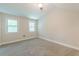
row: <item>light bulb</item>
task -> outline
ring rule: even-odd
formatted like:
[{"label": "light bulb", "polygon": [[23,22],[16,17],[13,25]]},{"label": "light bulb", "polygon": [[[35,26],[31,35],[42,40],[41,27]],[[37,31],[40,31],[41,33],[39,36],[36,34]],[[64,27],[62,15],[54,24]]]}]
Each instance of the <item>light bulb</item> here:
[{"label": "light bulb", "polygon": [[38,4],[38,7],[42,8],[44,6],[42,4]]}]

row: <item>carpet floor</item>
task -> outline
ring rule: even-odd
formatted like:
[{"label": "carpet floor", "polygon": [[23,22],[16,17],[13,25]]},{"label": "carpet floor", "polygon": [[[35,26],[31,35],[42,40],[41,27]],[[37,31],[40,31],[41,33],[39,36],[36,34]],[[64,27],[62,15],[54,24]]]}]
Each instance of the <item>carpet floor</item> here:
[{"label": "carpet floor", "polygon": [[79,51],[72,49],[61,45],[55,44],[57,43],[52,43],[42,39],[29,39],[31,40],[27,40],[15,43],[4,45],[0,46],[0,56],[78,56],[79,55]]}]

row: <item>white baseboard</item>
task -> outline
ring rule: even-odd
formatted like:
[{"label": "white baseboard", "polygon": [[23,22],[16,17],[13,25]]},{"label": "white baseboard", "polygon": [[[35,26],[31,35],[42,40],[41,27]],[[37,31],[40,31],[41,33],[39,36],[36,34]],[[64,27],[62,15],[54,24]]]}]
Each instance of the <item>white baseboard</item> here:
[{"label": "white baseboard", "polygon": [[50,42],[56,43],[67,47],[77,50],[79,50],[79,47],[77,47],[64,43],[53,40],[48,38],[39,36],[40,39],[42,39],[46,40]]},{"label": "white baseboard", "polygon": [[13,40],[15,41],[6,42],[0,43],[0,45],[4,45],[13,43],[18,42],[25,40],[34,39],[36,37],[31,37],[29,38],[23,39]]}]

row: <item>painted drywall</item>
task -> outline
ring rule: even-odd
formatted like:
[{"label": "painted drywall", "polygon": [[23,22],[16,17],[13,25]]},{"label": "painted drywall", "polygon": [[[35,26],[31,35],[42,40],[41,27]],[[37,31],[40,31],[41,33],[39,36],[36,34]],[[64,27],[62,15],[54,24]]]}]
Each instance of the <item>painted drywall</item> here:
[{"label": "painted drywall", "polygon": [[[37,34],[36,30],[35,32],[29,32],[29,21],[30,19],[27,18],[22,16],[17,16],[3,13],[0,13],[1,18],[0,19],[0,36],[2,37],[0,41],[2,42],[0,43],[5,43],[3,42],[7,43],[6,42],[18,41],[24,39],[22,40],[29,38],[33,38],[31,37],[35,38]],[[13,19],[18,21],[18,32],[14,33],[8,33],[7,31],[7,27],[6,24],[7,26],[6,21],[7,20],[9,19]],[[33,21],[37,22],[35,20],[30,20]],[[2,22],[2,26],[1,24]],[[25,38],[24,36],[25,34]],[[1,29],[2,29],[2,30],[1,31]],[[2,33],[1,34],[1,32],[2,32]]]},{"label": "painted drywall", "polygon": [[68,10],[60,8],[56,8],[53,10],[45,16],[41,18],[40,17],[39,24],[39,28],[38,26],[39,31],[39,35],[40,37],[44,37],[58,42],[69,45],[76,47],[78,47],[79,49],[79,12],[77,11]]},{"label": "painted drywall", "polygon": [[1,13],[0,15],[0,44],[1,42]]}]

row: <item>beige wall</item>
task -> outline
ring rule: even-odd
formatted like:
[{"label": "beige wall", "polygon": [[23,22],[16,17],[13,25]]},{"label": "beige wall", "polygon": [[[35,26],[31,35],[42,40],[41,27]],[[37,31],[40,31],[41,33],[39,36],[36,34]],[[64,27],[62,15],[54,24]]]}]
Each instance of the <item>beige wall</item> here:
[{"label": "beige wall", "polygon": [[1,42],[1,37],[2,39],[1,35],[2,31],[1,33],[1,13],[0,16],[0,44]]},{"label": "beige wall", "polygon": [[[1,27],[1,23],[2,23],[2,31],[1,31],[1,28],[0,28],[0,39],[2,37],[2,39],[0,40],[1,41],[1,43],[12,42],[12,41],[22,40],[23,39],[31,38],[32,36],[34,38],[36,37],[36,34],[37,34],[36,32],[29,32],[29,27],[28,27],[29,26],[29,21],[30,19],[27,18],[22,16],[14,16],[15,15],[5,14],[5,13],[0,13],[1,14],[1,19],[0,19],[1,21],[0,21],[0,27]],[[6,26],[6,21],[7,19],[14,19],[18,21],[18,32],[17,33],[9,33],[7,32],[7,28],[6,28],[7,26]],[[26,35],[26,37],[23,37],[23,35]],[[34,21],[33,19],[32,21]],[[1,33],[1,32],[3,32]]]},{"label": "beige wall", "polygon": [[39,20],[39,35],[42,37],[48,38],[55,41],[65,44],[72,45],[70,46],[78,47],[79,49],[79,12],[75,11],[62,9],[61,8],[57,8],[53,10],[52,9],[52,13],[51,11],[50,13],[43,17]]}]

